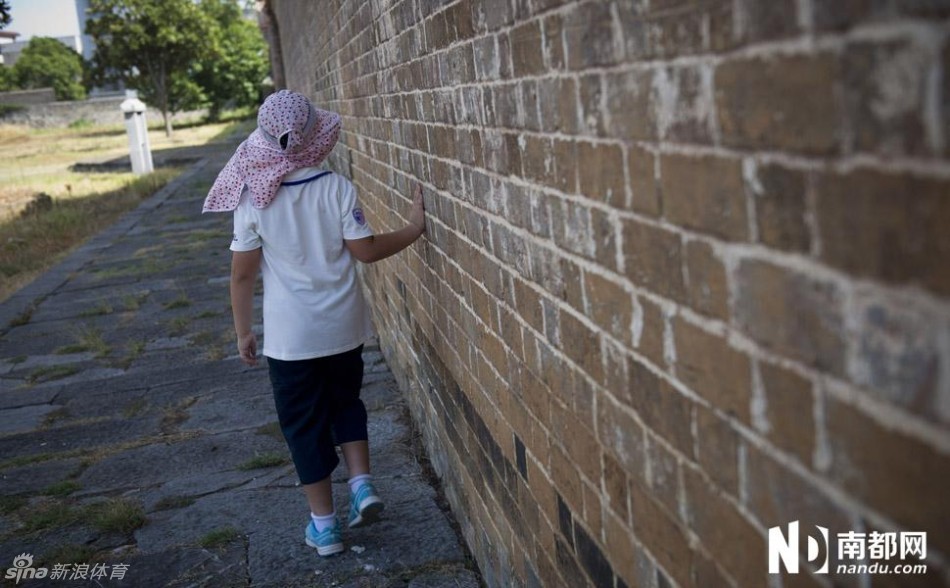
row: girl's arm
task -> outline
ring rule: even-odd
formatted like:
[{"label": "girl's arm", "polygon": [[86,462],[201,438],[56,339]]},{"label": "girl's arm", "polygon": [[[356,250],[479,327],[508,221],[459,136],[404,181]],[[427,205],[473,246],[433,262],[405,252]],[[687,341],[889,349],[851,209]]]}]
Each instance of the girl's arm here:
[{"label": "girl's arm", "polygon": [[258,248],[247,252],[233,252],[230,283],[231,303],[238,348],[241,360],[247,365],[254,366],[257,362],[257,340],[252,330],[253,314],[253,299],[255,286],[260,267],[262,250]]},{"label": "girl's arm", "polygon": [[417,240],[425,230],[425,212],[421,185],[417,185],[409,218],[409,222],[404,228],[391,232],[353,240],[344,240],[345,245],[355,258],[364,263],[372,263],[384,259],[401,251]]}]

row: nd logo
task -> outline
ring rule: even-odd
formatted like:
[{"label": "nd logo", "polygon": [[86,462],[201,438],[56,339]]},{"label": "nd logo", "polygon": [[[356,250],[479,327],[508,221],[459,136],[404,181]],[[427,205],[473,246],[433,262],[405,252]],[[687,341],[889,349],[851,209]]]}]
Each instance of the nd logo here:
[{"label": "nd logo", "polygon": [[[780,559],[788,573],[798,573],[800,548],[799,535],[799,521],[794,521],[788,524],[787,534],[779,527],[769,528],[768,535],[769,573],[774,574],[780,573],[779,566]],[[816,573],[827,574],[830,556],[829,539],[829,533],[827,528],[815,525],[818,533],[817,537],[807,534],[807,562],[817,562],[823,547],[824,559]]]}]

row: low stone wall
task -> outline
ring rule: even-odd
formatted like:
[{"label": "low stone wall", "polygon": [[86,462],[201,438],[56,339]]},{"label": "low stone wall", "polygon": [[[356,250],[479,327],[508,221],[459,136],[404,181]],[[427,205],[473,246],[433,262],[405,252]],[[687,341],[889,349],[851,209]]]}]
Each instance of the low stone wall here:
[{"label": "low stone wall", "polygon": [[7,105],[21,105],[25,106],[46,103],[50,103],[55,101],[55,91],[51,88],[42,88],[40,89],[5,92],[0,93],[0,104]]},{"label": "low stone wall", "polygon": [[[83,121],[96,125],[116,125],[124,123],[120,105],[125,99],[124,95],[101,97],[80,101],[42,102],[38,96],[32,101],[14,101],[8,98],[16,94],[25,94],[29,92],[13,92],[0,95],[0,104],[10,104],[23,105],[24,109],[11,112],[0,118],[0,124],[21,124],[36,128],[49,128],[64,127]],[[174,122],[207,115],[206,110],[176,113],[172,118]],[[150,107],[147,114],[148,121],[162,121],[161,111]],[[45,90],[31,91],[37,93]]]}]

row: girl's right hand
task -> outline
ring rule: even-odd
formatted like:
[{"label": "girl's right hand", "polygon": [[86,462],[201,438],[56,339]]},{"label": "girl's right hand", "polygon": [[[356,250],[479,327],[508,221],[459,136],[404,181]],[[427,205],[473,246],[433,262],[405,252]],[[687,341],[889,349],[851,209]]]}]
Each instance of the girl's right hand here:
[{"label": "girl's right hand", "polygon": [[412,206],[409,216],[409,221],[411,225],[417,229],[420,236],[425,230],[425,207],[423,197],[423,193],[421,184],[416,184]]}]

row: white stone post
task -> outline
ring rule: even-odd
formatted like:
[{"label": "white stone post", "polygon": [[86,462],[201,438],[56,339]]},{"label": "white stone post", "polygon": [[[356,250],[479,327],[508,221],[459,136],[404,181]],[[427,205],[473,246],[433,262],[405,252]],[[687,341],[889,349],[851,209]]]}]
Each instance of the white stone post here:
[{"label": "white stone post", "polygon": [[153,172],[153,163],[150,148],[145,114],[146,110],[146,105],[138,99],[136,90],[126,90],[126,99],[121,103],[120,107],[123,113],[128,137],[131,164],[133,173],[140,175]]}]

